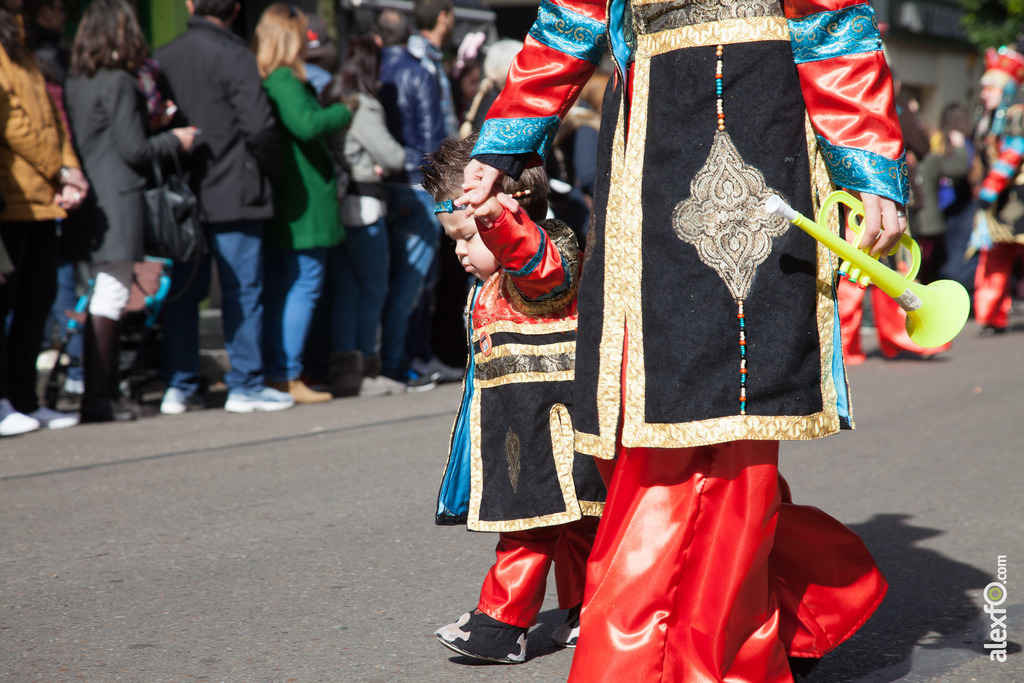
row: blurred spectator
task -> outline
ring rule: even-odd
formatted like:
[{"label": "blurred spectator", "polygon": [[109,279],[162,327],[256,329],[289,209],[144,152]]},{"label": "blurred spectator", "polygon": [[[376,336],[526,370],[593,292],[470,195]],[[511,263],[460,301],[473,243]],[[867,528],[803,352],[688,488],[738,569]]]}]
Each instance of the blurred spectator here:
[{"label": "blurred spectator", "polygon": [[302,380],[302,358],[314,308],[321,292],[327,249],[339,245],[345,234],[339,220],[335,169],[325,140],[348,125],[352,117],[350,109],[340,103],[321,108],[306,78],[303,58],[307,44],[307,17],[292,5],[277,2],[263,11],[256,28],[253,44],[258,68],[275,116],[282,145],[281,172],[273,181],[275,215],[268,224],[265,244],[266,266],[264,353],[270,386],[289,393],[297,403],[313,403],[331,400],[331,393],[311,390]]},{"label": "blurred spectator", "polygon": [[[951,103],[942,112],[940,128],[931,138],[931,151],[919,163],[918,170],[921,181],[922,200],[917,229],[913,236],[922,248],[922,262],[918,279],[926,284],[940,278],[939,272],[950,256],[947,251],[947,226],[958,221],[971,203],[971,190],[968,178],[973,151],[968,139],[970,132],[966,109],[961,103]],[[963,255],[962,249],[956,257],[962,261]]]},{"label": "blurred spectator", "polygon": [[[406,349],[411,369],[420,376],[438,375],[441,381],[462,381],[463,369],[447,366],[435,355],[434,340],[437,333],[437,316],[452,318],[451,311],[460,320],[465,306],[466,289],[462,275],[453,283],[442,279],[441,228],[431,209],[428,218],[436,224],[438,236],[433,259],[424,281],[420,296],[410,315]],[[457,135],[458,130],[451,84],[446,72],[443,52],[451,38],[455,24],[454,6],[451,0],[414,0],[413,17],[418,31],[409,36],[407,48],[434,77],[437,84],[446,137]],[[455,348],[463,348],[464,332],[458,328],[456,340],[443,338],[442,343],[454,344]]]},{"label": "blurred spectator", "polygon": [[553,211],[556,217],[568,223],[576,233],[580,245],[585,243],[597,175],[597,154],[602,104],[610,74],[604,71],[596,71],[584,87],[578,100],[566,115],[555,138],[552,150],[547,160],[549,178],[561,180],[569,189],[565,192],[552,192],[549,196]]},{"label": "blurred spectator", "polygon": [[265,221],[275,215],[269,175],[279,171],[280,146],[270,105],[264,92],[255,59],[248,45],[230,30],[241,8],[234,0],[192,0],[187,32],[157,52],[167,92],[177,105],[176,124],[197,126],[200,132],[187,165],[191,185],[197,196],[209,251],[196,262],[176,264],[172,274],[172,288],[163,309],[162,373],[168,385],[160,407],[163,414],[179,414],[202,405],[199,395],[199,303],[209,295],[212,257],[216,258],[222,299],[221,310],[224,340],[230,367],[224,378],[229,392],[224,410],[241,413],[287,409],[295,403],[289,395],[266,386],[262,354],[264,309],[263,237]]},{"label": "blurred spectator", "polygon": [[452,0],[414,0],[413,9],[413,17],[418,33],[412,33],[407,40],[407,49],[435,79],[437,84],[446,137],[457,135],[458,125],[455,115],[451,84],[445,69],[443,51],[451,37],[455,26],[454,4]]},{"label": "blurred spectator", "polygon": [[305,55],[306,74],[308,82],[319,96],[330,81],[333,74],[338,68],[338,49],[328,32],[328,28],[323,19],[316,15],[311,14],[307,16],[309,24],[306,32],[307,44]]},{"label": "blurred spectator", "polygon": [[66,127],[48,93],[46,83],[24,41],[24,31],[20,14],[21,0],[0,0],[0,117],[4,131],[4,144],[0,146],[0,192],[5,202],[0,218],[0,236],[14,269],[0,284],[0,371],[0,436],[24,433],[41,427],[62,428],[77,424],[78,416],[54,411],[38,404],[36,360],[41,348],[46,320],[56,294],[57,244],[56,220],[66,218],[65,209],[77,208],[88,193],[88,184],[73,150]]},{"label": "blurred spectator", "polygon": [[347,237],[340,245],[328,249],[325,285],[314,320],[314,331],[307,346],[307,372],[316,361],[326,370],[334,396],[378,395],[405,391],[405,384],[380,375],[379,332],[388,285],[388,243],[382,178],[403,170],[406,152],[388,131],[382,106],[375,98],[381,50],[372,39],[362,38],[350,42],[342,66],[321,97],[321,104],[327,105],[354,97],[358,103],[351,124],[345,131],[329,138],[333,156],[340,169],[339,183],[346,183],[340,209]]},{"label": "blurred spectator", "polygon": [[[466,112],[479,89],[482,76],[482,49],[487,37],[485,31],[467,33],[458,47],[456,59],[452,67],[453,97],[457,121],[463,122]],[[461,125],[458,133],[462,135]]]},{"label": "blurred spectator", "polygon": [[1006,332],[1011,304],[1010,279],[1013,269],[1024,253],[1024,187],[1021,168],[1024,157],[1024,104],[1019,89],[1024,80],[1024,55],[1010,48],[1005,47],[986,53],[986,70],[981,79],[981,96],[984,112],[980,126],[979,154],[986,172],[978,193],[980,212],[974,239],[982,247],[976,278],[974,302],[976,319],[981,327],[979,333],[984,336]]},{"label": "blurred spectator", "polygon": [[488,110],[504,86],[512,61],[524,45],[521,41],[507,39],[500,40],[485,48],[482,69],[482,79],[475,95],[465,113],[459,132],[461,137],[467,137],[473,133],[479,131]]},{"label": "blurred spectator", "polygon": [[180,128],[149,136],[149,116],[137,79],[138,70],[143,64],[149,50],[128,0],[93,0],[83,16],[73,47],[70,74],[66,88],[66,104],[85,171],[91,181],[92,191],[79,213],[80,225],[89,227],[92,240],[90,274],[93,283],[84,333],[85,389],[81,405],[82,422],[99,422],[136,419],[140,408],[122,394],[120,389],[119,342],[120,319],[129,299],[134,263],[144,259],[144,192],[154,159],[169,158],[190,147],[194,137],[193,128]]},{"label": "blurred spectator", "polygon": [[[64,108],[63,90],[70,62],[70,50],[64,39],[66,17],[62,0],[29,0],[25,6],[28,45],[32,49],[38,67],[46,79],[47,89],[66,126],[70,129]],[[58,222],[58,255],[57,294],[46,325],[44,348],[49,348],[54,337],[58,339],[67,333],[68,317],[66,312],[75,308],[80,294],[86,289],[84,276],[79,283],[77,263],[88,260],[88,230],[76,227],[73,212],[66,221]],[[81,395],[84,389],[84,380],[81,367],[82,335],[77,334],[70,336],[66,349],[68,365],[64,388],[66,394]]]},{"label": "blurred spectator", "polygon": [[389,287],[382,320],[382,373],[387,377],[407,383],[409,390],[425,390],[435,387],[440,373],[421,375],[410,368],[406,345],[411,315],[433,264],[440,239],[440,226],[433,215],[434,199],[419,186],[422,179],[420,167],[426,154],[434,151],[446,136],[437,80],[404,46],[410,35],[407,19],[399,11],[386,9],[379,14],[375,23],[376,34],[382,46],[379,99],[384,109],[389,131],[403,146],[405,153],[404,170],[385,184],[387,195],[387,216],[390,262]]}]

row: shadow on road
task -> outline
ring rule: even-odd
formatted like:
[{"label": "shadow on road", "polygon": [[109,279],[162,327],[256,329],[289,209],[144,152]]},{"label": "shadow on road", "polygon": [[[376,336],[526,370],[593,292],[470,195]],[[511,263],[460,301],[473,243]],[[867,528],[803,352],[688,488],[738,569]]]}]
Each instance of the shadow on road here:
[{"label": "shadow on road", "polygon": [[[903,514],[878,514],[863,524],[850,526],[863,538],[889,583],[889,590],[879,610],[856,635],[824,659],[805,681],[819,683],[842,683],[866,679],[878,683],[898,680],[911,672],[911,653],[915,648],[968,650],[988,660],[988,651],[982,646],[988,634],[979,635],[976,623],[985,616],[972,599],[993,579],[992,575],[967,564],[953,560],[933,550],[916,546],[921,541],[942,534],[942,530],[915,526],[909,523],[911,516]],[[1020,644],[1008,643],[1010,653],[1020,651]]]}]

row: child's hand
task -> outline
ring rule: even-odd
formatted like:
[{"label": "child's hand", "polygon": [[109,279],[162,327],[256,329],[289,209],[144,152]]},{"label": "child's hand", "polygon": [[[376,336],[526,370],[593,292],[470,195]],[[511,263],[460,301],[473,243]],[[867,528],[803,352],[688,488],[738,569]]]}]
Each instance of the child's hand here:
[{"label": "child's hand", "polygon": [[498,192],[497,194],[489,196],[484,202],[477,207],[474,213],[474,218],[488,228],[500,217],[505,209],[508,209],[510,213],[515,213],[519,211],[519,204],[517,200],[502,192]]}]

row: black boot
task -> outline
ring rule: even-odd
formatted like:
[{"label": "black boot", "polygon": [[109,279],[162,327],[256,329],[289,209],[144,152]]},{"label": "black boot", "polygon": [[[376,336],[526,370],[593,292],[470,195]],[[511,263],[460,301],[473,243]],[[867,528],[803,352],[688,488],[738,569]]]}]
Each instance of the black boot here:
[{"label": "black boot", "polygon": [[104,317],[89,314],[85,325],[83,343],[83,364],[85,388],[81,403],[81,422],[127,421],[136,419],[137,415],[122,399],[119,389],[119,321]]},{"label": "black boot", "polygon": [[363,357],[361,351],[334,352],[329,356],[329,374],[332,393],[335,397],[349,397],[358,395],[363,375]]}]

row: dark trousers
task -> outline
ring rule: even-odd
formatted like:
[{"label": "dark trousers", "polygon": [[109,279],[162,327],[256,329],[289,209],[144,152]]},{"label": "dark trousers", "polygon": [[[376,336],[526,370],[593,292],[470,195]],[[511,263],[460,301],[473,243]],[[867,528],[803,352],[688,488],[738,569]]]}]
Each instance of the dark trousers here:
[{"label": "dark trousers", "polygon": [[57,241],[55,220],[11,222],[0,224],[0,236],[16,269],[0,287],[0,321],[4,326],[4,334],[0,336],[0,398],[8,398],[17,411],[27,414],[39,409],[36,363],[43,339],[46,321],[57,291]]}]

